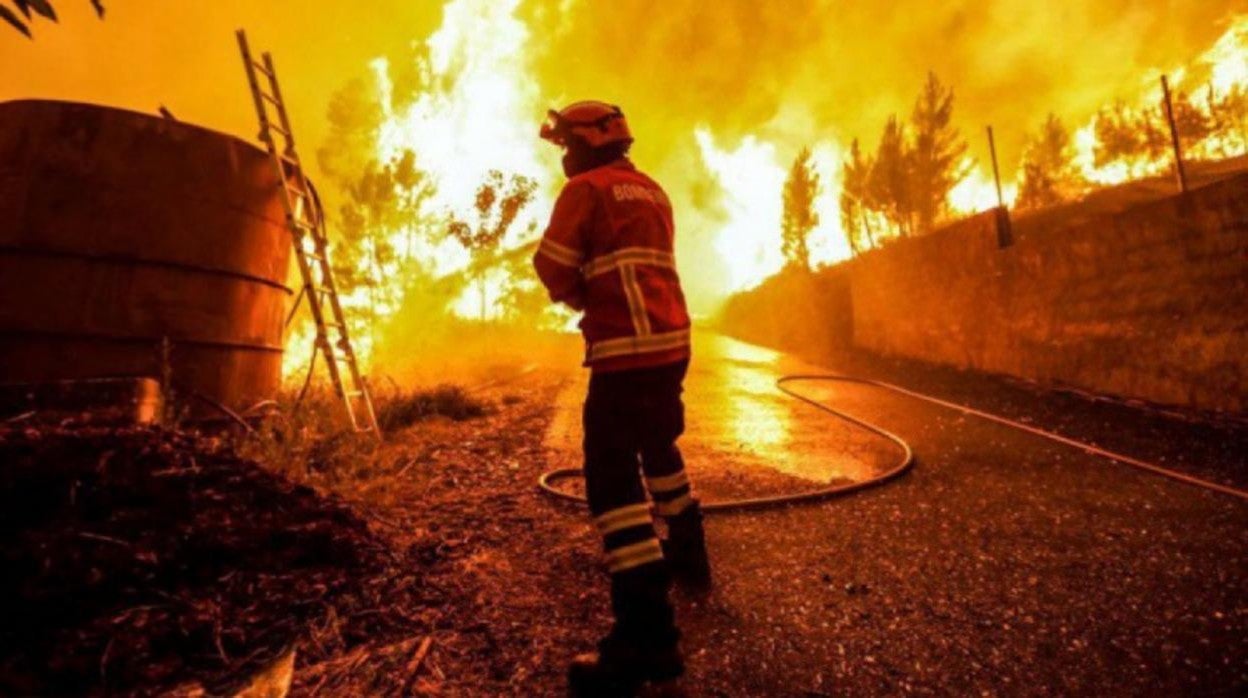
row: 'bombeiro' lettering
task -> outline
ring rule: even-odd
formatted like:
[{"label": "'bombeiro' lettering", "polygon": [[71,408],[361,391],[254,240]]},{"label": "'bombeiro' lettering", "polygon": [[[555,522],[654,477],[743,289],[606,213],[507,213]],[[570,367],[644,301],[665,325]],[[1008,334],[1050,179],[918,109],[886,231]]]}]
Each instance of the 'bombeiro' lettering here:
[{"label": "'bombeiro' lettering", "polygon": [[616,201],[644,200],[664,206],[669,207],[671,206],[664,192],[637,184],[617,184],[612,187],[612,193]]}]

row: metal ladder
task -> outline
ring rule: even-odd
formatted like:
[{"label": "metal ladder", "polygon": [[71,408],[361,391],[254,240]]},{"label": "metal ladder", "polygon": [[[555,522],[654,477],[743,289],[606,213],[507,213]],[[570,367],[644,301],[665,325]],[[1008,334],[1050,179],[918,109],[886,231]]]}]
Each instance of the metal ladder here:
[{"label": "metal ladder", "polygon": [[[316,326],[316,346],[325,357],[328,372],[338,395],[343,401],[351,427],[358,432],[370,432],[380,439],[380,432],[371,396],[350,340],[347,326],[330,265],[327,237],[319,201],[308,180],[296,150],[292,131],[270,53],[263,52],[260,63],[253,58],[244,31],[240,29],[236,34],[260,125],[259,139],[266,144],[283,192],[282,198],[304,285],[295,304],[306,297]],[[343,365],[351,381],[350,389],[343,384]],[[262,88],[261,75],[267,80],[268,92]],[[280,148],[274,132],[280,135],[282,143]],[[276,124],[267,105],[276,113]]]}]

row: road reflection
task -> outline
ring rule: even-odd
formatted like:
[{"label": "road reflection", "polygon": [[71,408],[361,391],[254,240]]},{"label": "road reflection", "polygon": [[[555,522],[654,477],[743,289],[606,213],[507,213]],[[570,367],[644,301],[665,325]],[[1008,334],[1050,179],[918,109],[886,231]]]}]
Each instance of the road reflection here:
[{"label": "road reflection", "polygon": [[[704,331],[695,336],[695,356],[686,385],[687,432],[681,443],[693,467],[703,469],[766,468],[819,483],[845,479],[859,480],[872,476],[879,465],[874,438],[779,392],[774,381],[788,372],[821,372],[781,353]],[[820,398],[835,398],[835,389],[819,386]]]}]

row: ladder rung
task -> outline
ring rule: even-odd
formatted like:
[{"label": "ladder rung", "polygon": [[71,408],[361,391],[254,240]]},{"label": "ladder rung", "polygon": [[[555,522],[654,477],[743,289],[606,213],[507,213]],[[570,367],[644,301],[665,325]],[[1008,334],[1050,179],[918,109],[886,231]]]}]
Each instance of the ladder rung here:
[{"label": "ladder rung", "polygon": [[252,60],[251,63],[257,70],[271,78],[274,77],[273,73],[263,64],[260,62]]},{"label": "ladder rung", "polygon": [[276,131],[282,134],[288,138],[292,137],[291,136],[290,132],[280,126],[269,121],[266,126],[271,130]]},{"label": "ladder rung", "polygon": [[[312,219],[290,215],[287,220],[293,225],[295,225],[310,231],[315,230],[315,221]],[[294,204],[292,202],[292,207],[298,203],[296,199]]]},{"label": "ladder rung", "polygon": [[262,99],[280,108],[282,105],[281,101],[274,96],[267,93],[262,90],[258,90],[258,93]]},{"label": "ladder rung", "polygon": [[297,167],[301,167],[301,164],[297,157],[279,151],[276,156],[283,162]]}]

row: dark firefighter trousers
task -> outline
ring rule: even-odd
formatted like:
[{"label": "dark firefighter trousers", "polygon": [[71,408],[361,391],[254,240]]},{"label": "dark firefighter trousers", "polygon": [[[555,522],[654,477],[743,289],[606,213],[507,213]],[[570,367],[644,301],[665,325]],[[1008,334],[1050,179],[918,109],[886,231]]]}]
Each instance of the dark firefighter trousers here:
[{"label": "dark firefighter trousers", "polygon": [[668,596],[670,580],[647,500],[647,490],[659,515],[671,518],[695,504],[676,441],[684,429],[684,408],[681,400],[682,384],[689,360],[663,366],[592,374],[584,409],[584,470],[589,507],[604,544],[612,585],[612,604],[616,622],[614,633],[634,642],[674,645],[678,637]]}]

